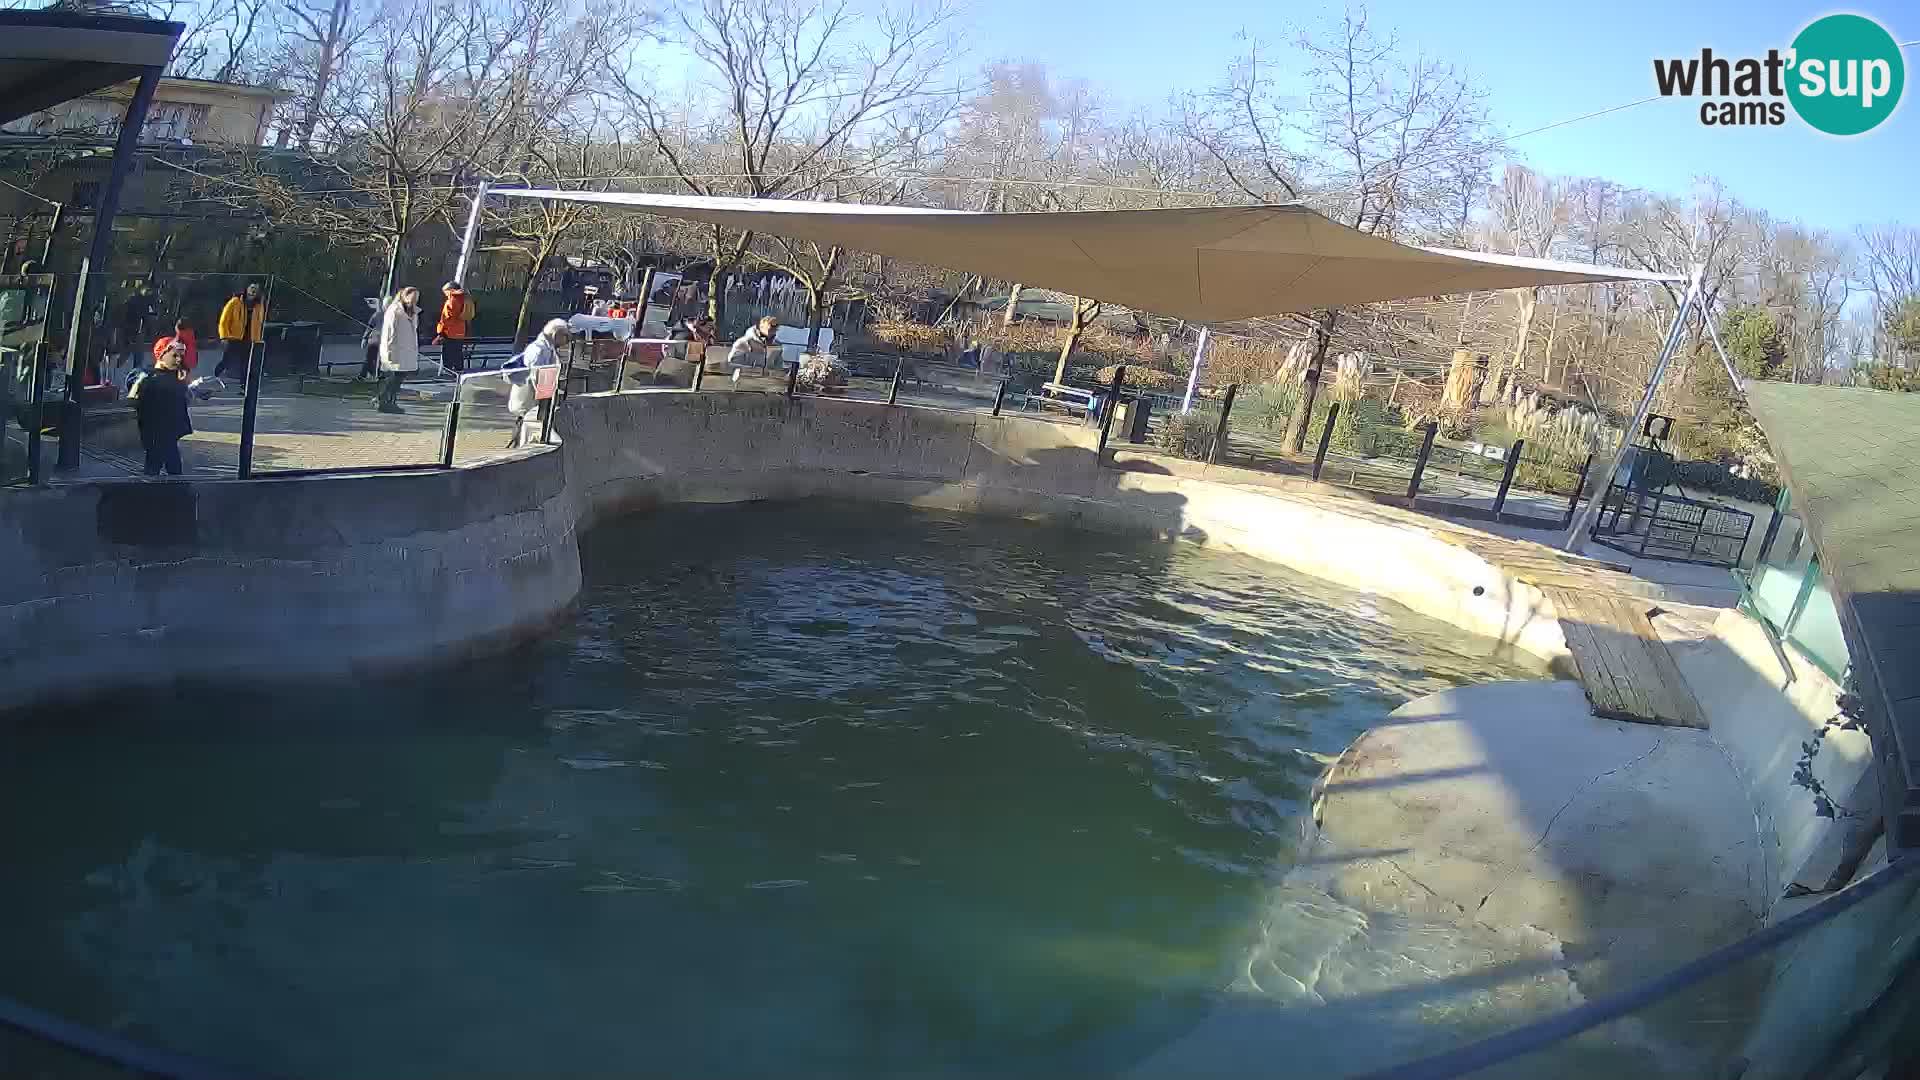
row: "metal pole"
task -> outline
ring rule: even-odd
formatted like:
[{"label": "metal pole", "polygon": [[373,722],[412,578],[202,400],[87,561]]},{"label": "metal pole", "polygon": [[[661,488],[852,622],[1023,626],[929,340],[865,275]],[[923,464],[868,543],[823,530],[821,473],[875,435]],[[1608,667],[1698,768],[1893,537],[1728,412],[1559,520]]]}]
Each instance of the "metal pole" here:
[{"label": "metal pole", "polygon": [[1415,499],[1437,434],[1438,424],[1437,419],[1428,423],[1422,443],[1415,460],[1407,494],[1410,501]]},{"label": "metal pole", "polygon": [[41,456],[42,429],[44,425],[44,416],[42,400],[45,390],[46,344],[43,339],[34,349],[33,366],[30,382],[30,396],[27,410],[28,426],[26,436],[29,484],[37,486],[43,482],[44,474]]},{"label": "metal pole", "polygon": [[[634,337],[645,337],[644,330],[652,287],[657,271],[657,267],[649,266],[644,270],[639,289],[638,307],[633,334]],[[671,332],[671,325],[666,329]]]},{"label": "metal pole", "polygon": [[1320,480],[1322,470],[1328,451],[1335,424],[1340,410],[1340,402],[1331,403],[1320,438],[1310,477],[1316,482]]},{"label": "metal pole", "polygon": [[541,426],[540,441],[542,445],[550,445],[555,412],[557,405],[557,387],[556,394],[542,401],[543,408],[541,420]]},{"label": "metal pole", "polygon": [[1186,387],[1181,410],[1183,415],[1189,414],[1201,370],[1205,351],[1209,341],[1209,327],[1202,326],[1194,354],[1192,365]]},{"label": "metal pole", "polygon": [[[702,388],[704,369],[706,361],[704,347],[702,346],[702,350],[698,358],[692,360],[692,365],[690,389],[695,392],[699,392]],[[688,341],[687,354],[692,358],[696,343]]]},{"label": "metal pole", "polygon": [[[121,121],[110,168],[94,217],[93,234],[76,293],[73,330],[69,342],[77,342],[80,322],[85,316],[86,275],[89,267],[109,267],[112,238],[112,226],[162,69],[148,68],[143,71]],[[61,469],[79,466],[85,414],[79,396],[79,374],[86,360],[70,345],[68,356],[67,394],[57,464]]]},{"label": "metal pole", "polygon": [[241,429],[238,474],[239,479],[249,479],[251,475],[263,365],[263,346],[259,343],[249,343],[243,413]]},{"label": "metal pole", "polygon": [[449,402],[443,428],[441,452],[441,467],[451,468],[454,462],[455,450],[461,404],[458,397],[459,390],[456,384],[455,398]]},{"label": "metal pole", "polygon": [[788,376],[785,395],[789,400],[796,398],[798,363],[788,364]]},{"label": "metal pole", "polygon": [[1492,507],[1494,520],[1498,522],[1510,489],[1513,479],[1524,445],[1524,439],[1516,439],[1508,450],[1506,463],[1501,482]]},{"label": "metal pole", "polygon": [[1222,400],[1221,412],[1209,450],[1208,465],[1218,464],[1228,434],[1228,418],[1237,393],[1238,384],[1230,384],[1227,388]]},{"label": "metal pole", "polygon": [[51,217],[48,236],[43,244],[40,262],[44,273],[50,273],[52,268],[51,257],[54,242],[62,225],[66,206],[65,202],[56,202]]},{"label": "metal pole", "polygon": [[[1666,371],[1684,335],[1689,313],[1698,300],[1705,266],[1696,266],[1691,273],[1687,290],[1679,306],[1641,400],[1632,419],[1623,431],[1620,439],[1601,475],[1603,483],[1610,484],[1617,473],[1634,436],[1644,425]],[[1583,534],[1590,525],[1601,499],[1592,499],[1577,511],[1561,546],[1569,552],[1578,553],[1583,543]]]},{"label": "metal pole", "polygon": [[999,384],[991,416],[1000,417],[1005,397],[1011,380],[1003,378]]},{"label": "metal pole", "polygon": [[1119,365],[1116,370],[1102,417],[1096,457],[1096,465],[1105,460],[1111,425],[1119,404],[1119,395],[1125,379],[1126,365]]},{"label": "metal pole", "polygon": [[611,389],[615,394],[624,391],[626,371],[631,344],[624,344],[616,365]]},{"label": "metal pole", "polygon": [[1575,486],[1570,496],[1568,510],[1563,520],[1562,527],[1567,527],[1573,520],[1595,455],[1590,453],[1583,462],[1578,474]]},{"label": "metal pole", "polygon": [[[462,244],[452,279],[464,287],[471,256],[476,244],[483,206],[490,189],[490,181],[480,180],[472,197],[469,216],[463,233]],[[538,273],[540,268],[535,267],[534,271]]]},{"label": "metal pole", "polygon": [[892,377],[887,401],[889,405],[897,404],[897,400],[900,382],[904,366],[904,358],[898,358],[896,364],[896,370]]}]

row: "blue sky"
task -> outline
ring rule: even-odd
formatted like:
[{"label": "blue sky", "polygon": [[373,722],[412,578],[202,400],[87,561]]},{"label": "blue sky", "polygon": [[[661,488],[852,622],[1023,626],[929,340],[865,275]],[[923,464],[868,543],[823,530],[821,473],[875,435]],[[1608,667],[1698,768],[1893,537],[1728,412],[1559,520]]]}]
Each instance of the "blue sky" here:
[{"label": "blue sky", "polygon": [[[1875,17],[1902,42],[1920,39],[1920,0],[1883,0],[1833,7],[1769,0],[1696,2],[1633,0],[1582,6],[1499,0],[1439,4],[1431,0],[1376,0],[1366,6],[1375,29],[1395,28],[1403,45],[1450,59],[1487,91],[1494,119],[1508,133],[1520,132],[1655,94],[1652,58],[1697,55],[1703,45],[1735,58],[1787,47],[1800,28],[1820,15],[1845,10]],[[1888,220],[1920,220],[1920,48],[1905,49],[1908,86],[1897,114],[1867,135],[1845,141],[1824,136],[1790,116],[1786,127],[1716,129],[1698,123],[1698,101],[1664,100],[1516,140],[1511,149],[1528,164],[1554,174],[1603,176],[1633,186],[1679,193],[1698,175],[1717,175],[1740,200],[1785,218],[1834,229]],[[1087,77],[1118,105],[1158,105],[1171,90],[1202,87],[1219,76],[1243,27],[1277,45],[1290,38],[1289,21],[1339,15],[1339,5],[1288,5],[1202,0],[1139,6],[1092,0],[973,0],[969,44],[976,60],[1039,59],[1056,75]]]}]

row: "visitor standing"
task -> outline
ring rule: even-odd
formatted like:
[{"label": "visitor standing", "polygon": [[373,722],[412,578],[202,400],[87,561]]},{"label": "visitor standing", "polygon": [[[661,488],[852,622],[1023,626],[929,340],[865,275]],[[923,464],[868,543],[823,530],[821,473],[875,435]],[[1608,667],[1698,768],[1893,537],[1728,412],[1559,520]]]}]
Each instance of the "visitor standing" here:
[{"label": "visitor standing", "polygon": [[508,409],[517,419],[509,442],[510,447],[524,446],[532,442],[538,419],[540,368],[560,367],[560,350],[568,341],[570,330],[566,320],[554,319],[549,321],[523,351],[501,367],[508,372],[509,383]]},{"label": "visitor standing", "polygon": [[181,476],[183,467],[178,444],[179,439],[192,432],[188,411],[189,393],[183,370],[184,345],[176,343],[168,348],[155,363],[154,370],[139,379],[129,393],[134,397],[137,423],[145,455],[144,471],[147,476],[157,476],[164,470],[168,475]]},{"label": "visitor standing", "polygon": [[376,403],[380,412],[394,414],[405,411],[398,405],[397,398],[405,375],[417,370],[419,349],[418,320],[419,289],[409,286],[400,289],[386,309],[383,318],[379,350],[379,364],[383,377]]},{"label": "visitor standing", "polygon": [[728,354],[728,363],[735,366],[745,366],[747,354],[759,350],[768,360],[763,362],[763,366],[769,366],[773,351],[779,348],[775,339],[780,324],[777,317],[769,315],[761,318],[733,343]]},{"label": "visitor standing", "polygon": [[224,378],[230,370],[237,370],[243,379],[248,371],[250,355],[254,347],[263,344],[266,307],[261,287],[258,283],[248,283],[244,289],[230,298],[224,307],[219,318],[218,331],[224,346],[223,354],[214,371],[214,376]]},{"label": "visitor standing", "polygon": [[473,301],[459,282],[450,281],[443,285],[443,302],[435,329],[442,352],[442,364],[448,371],[457,372],[464,370],[464,344],[469,332],[469,327],[477,312]]},{"label": "visitor standing", "polygon": [[197,345],[195,334],[189,320],[182,318],[175,322],[173,333],[156,340],[152,348],[152,356],[157,361],[163,357],[170,347],[177,343],[183,346],[182,369],[188,379],[192,378],[198,362]]}]

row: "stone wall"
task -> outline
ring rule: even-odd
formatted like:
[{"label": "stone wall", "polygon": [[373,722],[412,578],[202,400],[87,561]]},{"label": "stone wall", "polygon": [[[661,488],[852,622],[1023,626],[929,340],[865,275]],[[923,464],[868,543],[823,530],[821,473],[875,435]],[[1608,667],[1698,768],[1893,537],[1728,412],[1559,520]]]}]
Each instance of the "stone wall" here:
[{"label": "stone wall", "polygon": [[333,675],[376,672],[490,646],[553,618],[573,600],[580,581],[573,504],[565,488],[561,452],[547,451],[516,460],[446,472],[392,473],[236,481],[122,482],[55,486],[0,495],[0,708],[187,678]]}]

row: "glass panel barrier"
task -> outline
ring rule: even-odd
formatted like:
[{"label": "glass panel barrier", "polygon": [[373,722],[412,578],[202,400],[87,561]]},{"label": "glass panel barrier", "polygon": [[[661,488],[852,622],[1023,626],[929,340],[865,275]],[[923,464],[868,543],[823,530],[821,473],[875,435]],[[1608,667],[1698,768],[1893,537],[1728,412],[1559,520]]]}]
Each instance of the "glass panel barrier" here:
[{"label": "glass panel barrier", "polygon": [[452,463],[457,466],[492,459],[538,441],[540,414],[536,393],[536,374],[522,368],[467,373],[459,377],[457,397],[459,409],[455,426]]}]

